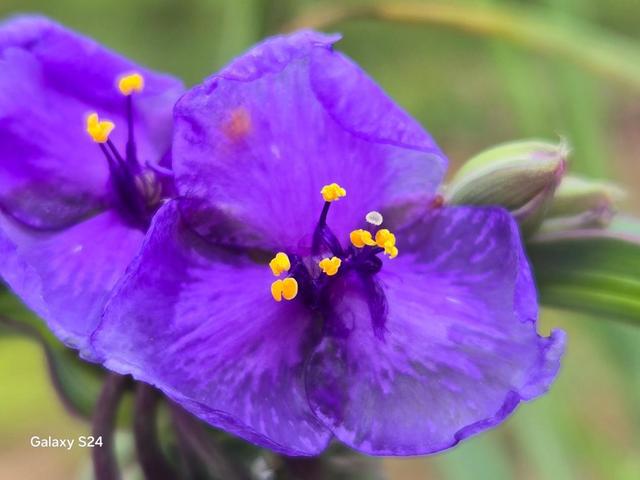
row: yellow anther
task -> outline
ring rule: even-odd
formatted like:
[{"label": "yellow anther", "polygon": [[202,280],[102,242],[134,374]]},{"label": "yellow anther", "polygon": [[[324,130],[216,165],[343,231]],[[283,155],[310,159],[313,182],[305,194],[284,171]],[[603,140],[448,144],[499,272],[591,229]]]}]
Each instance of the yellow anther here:
[{"label": "yellow anther", "polygon": [[385,245],[384,249],[386,254],[388,255],[390,259],[393,259],[397,257],[398,253],[399,253],[398,248],[393,245]]},{"label": "yellow anther", "polygon": [[395,258],[398,254],[398,248],[395,246],[396,242],[396,236],[387,229],[380,229],[376,234],[375,239],[376,243],[379,247],[384,249],[384,251],[389,257],[391,259]]},{"label": "yellow anther", "polygon": [[335,275],[338,271],[341,265],[342,261],[340,258],[333,256],[335,257],[329,258],[325,258],[320,261],[319,266],[326,275],[331,276]]},{"label": "yellow anther", "polygon": [[288,277],[283,280],[279,279],[273,282],[271,286],[271,294],[275,301],[280,302],[283,298],[286,300],[290,300],[294,299],[297,295],[298,291],[298,284],[294,277]]},{"label": "yellow anther", "polygon": [[350,232],[350,238],[351,242],[354,246],[358,248],[362,248],[366,245],[371,246],[375,246],[376,242],[374,241],[370,232],[366,230],[362,229],[358,229]]},{"label": "yellow anther", "polygon": [[379,247],[384,248],[389,242],[393,246],[396,240],[394,234],[387,229],[381,229],[376,232],[375,239],[376,243]]},{"label": "yellow anther", "polygon": [[326,185],[321,189],[321,193],[323,198],[326,202],[332,202],[346,196],[346,190],[336,183],[331,183],[333,184]]},{"label": "yellow anther", "polygon": [[282,280],[278,279],[271,284],[271,292],[272,296],[275,301],[280,302],[282,299],[283,288],[283,284]]},{"label": "yellow anther", "polygon": [[108,139],[111,132],[115,127],[114,123],[110,121],[100,121],[97,113],[91,113],[87,118],[87,125],[86,130],[92,138],[94,142],[99,143],[105,143]]},{"label": "yellow anther", "polygon": [[295,278],[291,277],[283,279],[282,284],[283,288],[282,295],[286,300],[290,300],[294,299],[297,295],[298,291],[298,283]]},{"label": "yellow anther", "polygon": [[276,277],[281,275],[284,272],[288,272],[291,266],[289,258],[286,254],[282,252],[278,252],[273,259],[269,262],[269,266]]},{"label": "yellow anther", "polygon": [[135,92],[138,93],[142,91],[144,87],[144,80],[143,76],[138,73],[131,73],[133,74],[124,75],[119,78],[118,83],[118,88],[121,93],[126,96],[130,95]]}]

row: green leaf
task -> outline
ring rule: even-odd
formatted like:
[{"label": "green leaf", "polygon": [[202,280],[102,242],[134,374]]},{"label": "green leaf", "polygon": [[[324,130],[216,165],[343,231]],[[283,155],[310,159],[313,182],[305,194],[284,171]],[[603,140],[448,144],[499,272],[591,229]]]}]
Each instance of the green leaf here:
[{"label": "green leaf", "polygon": [[542,304],[569,309],[603,317],[626,321],[640,326],[640,221],[623,217],[614,222],[608,230],[591,229],[542,234],[535,237],[528,243],[527,250],[534,269]]},{"label": "green leaf", "polygon": [[0,291],[0,334],[11,335],[19,334],[25,335],[39,343],[44,349],[50,376],[58,394],[65,407],[73,413],[83,417],[89,418],[101,388],[104,372],[98,367],[80,360],[76,351],[67,348],[56,339],[36,316],[30,312],[14,297],[8,291]]}]

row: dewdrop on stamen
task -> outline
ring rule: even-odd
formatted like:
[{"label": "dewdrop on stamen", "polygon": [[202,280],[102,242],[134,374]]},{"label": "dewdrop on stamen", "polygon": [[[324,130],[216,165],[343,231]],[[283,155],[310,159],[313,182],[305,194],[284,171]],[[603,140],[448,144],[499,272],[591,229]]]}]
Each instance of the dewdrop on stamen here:
[{"label": "dewdrop on stamen", "polygon": [[367,213],[365,217],[366,222],[370,224],[371,224],[375,226],[380,226],[383,222],[383,216],[377,211],[372,211],[368,213]]}]

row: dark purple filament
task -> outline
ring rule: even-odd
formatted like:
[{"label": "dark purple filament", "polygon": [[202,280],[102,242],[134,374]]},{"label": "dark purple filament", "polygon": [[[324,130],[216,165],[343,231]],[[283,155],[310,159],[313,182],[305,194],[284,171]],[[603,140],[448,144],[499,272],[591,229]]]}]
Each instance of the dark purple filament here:
[{"label": "dark purple filament", "polygon": [[127,95],[126,100],[126,111],[128,135],[124,158],[111,140],[99,144],[109,166],[112,197],[113,204],[127,222],[143,230],[148,228],[151,217],[157,208],[162,197],[162,184],[156,180],[155,170],[147,167],[143,168],[138,161],[134,130],[134,113],[132,95]]},{"label": "dark purple filament", "polygon": [[[327,318],[337,318],[333,313],[334,300],[331,287],[333,282],[342,281],[346,278],[357,278],[359,283],[357,287],[365,297],[371,315],[372,325],[377,336],[382,337],[384,333],[384,326],[388,310],[386,297],[375,276],[382,267],[382,260],[377,256],[385,250],[377,246],[366,246],[362,248],[357,248],[350,246],[345,250],[327,224],[327,218],[331,202],[325,202],[318,222],[314,230],[312,242],[311,257],[316,258],[321,256],[322,251],[329,252],[334,256],[340,258],[342,262],[338,273],[332,276],[322,274],[316,277],[311,273],[307,265],[302,258],[296,255],[288,255],[291,263],[289,275],[297,280],[299,287],[299,297],[311,309],[320,311]],[[334,322],[328,322],[324,327],[332,333],[336,334],[347,333],[344,325],[338,325]],[[355,273],[357,277],[346,277],[349,272]]]}]

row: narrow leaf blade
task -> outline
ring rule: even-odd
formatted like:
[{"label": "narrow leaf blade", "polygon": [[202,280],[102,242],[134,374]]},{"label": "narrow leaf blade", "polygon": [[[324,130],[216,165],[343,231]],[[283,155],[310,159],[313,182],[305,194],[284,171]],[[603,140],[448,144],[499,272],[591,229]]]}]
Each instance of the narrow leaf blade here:
[{"label": "narrow leaf blade", "polygon": [[548,305],[629,322],[640,326],[640,234],[640,221],[631,219],[622,219],[607,230],[579,230],[538,236],[528,243],[527,248],[534,270],[540,294],[541,302]]}]

